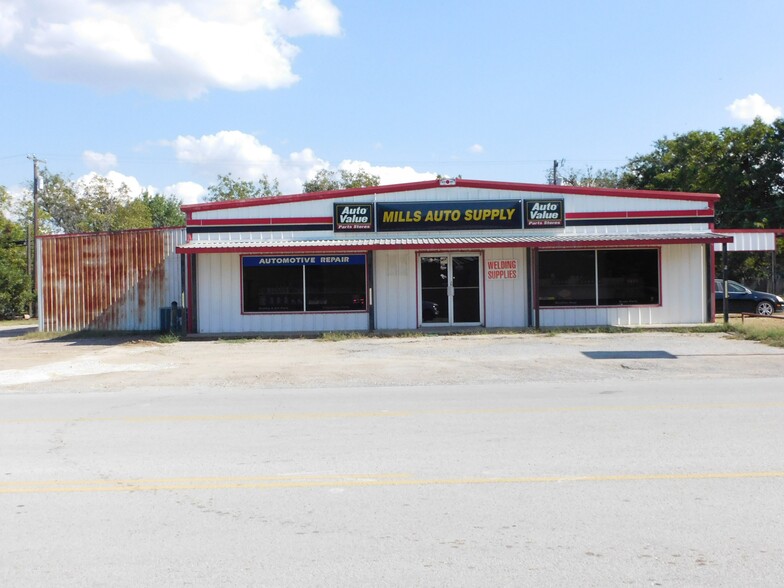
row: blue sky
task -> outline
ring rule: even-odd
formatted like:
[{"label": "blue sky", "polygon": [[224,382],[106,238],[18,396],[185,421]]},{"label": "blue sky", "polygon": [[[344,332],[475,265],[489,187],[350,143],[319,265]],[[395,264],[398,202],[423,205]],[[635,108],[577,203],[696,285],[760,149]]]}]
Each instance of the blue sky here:
[{"label": "blue sky", "polygon": [[279,179],[283,193],[294,193],[319,170],[364,167],[388,183],[426,179],[438,174],[476,179],[543,183],[553,159],[564,159],[568,168],[614,168],[651,149],[654,140],[679,133],[742,125],[759,116],[768,121],[781,116],[784,105],[784,38],[780,31],[784,9],[781,0],[642,0],[531,2],[520,0],[455,1],[265,0],[173,0],[169,2],[126,0],[0,0],[0,183],[17,194],[32,177],[31,153],[45,160],[47,169],[79,180],[94,171],[135,188],[148,187],[195,203],[221,172],[252,180],[264,174]]}]

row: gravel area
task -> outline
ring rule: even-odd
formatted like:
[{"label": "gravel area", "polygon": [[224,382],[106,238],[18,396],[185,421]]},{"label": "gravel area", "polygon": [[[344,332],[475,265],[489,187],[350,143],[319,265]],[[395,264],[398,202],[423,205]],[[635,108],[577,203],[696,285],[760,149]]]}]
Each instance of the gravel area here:
[{"label": "gravel area", "polygon": [[576,382],[601,380],[610,377],[636,381],[672,377],[702,379],[744,377],[776,377],[784,373],[784,350],[718,333],[676,333],[660,331],[622,333],[488,334],[351,338],[333,341],[314,339],[189,340],[166,344],[143,340],[112,339],[36,340],[0,335],[0,393],[33,387],[46,392],[55,382],[58,390],[78,389],[86,384],[108,390],[118,386],[143,386],[153,381],[156,386],[180,387],[190,385],[255,388],[385,386],[404,386],[438,384],[481,384],[550,381]]}]

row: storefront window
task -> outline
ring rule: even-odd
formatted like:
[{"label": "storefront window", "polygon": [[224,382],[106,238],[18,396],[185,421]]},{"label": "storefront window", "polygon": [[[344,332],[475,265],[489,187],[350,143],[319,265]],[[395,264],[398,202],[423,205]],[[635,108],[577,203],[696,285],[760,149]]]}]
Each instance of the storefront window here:
[{"label": "storefront window", "polygon": [[539,253],[539,307],[580,306],[621,306],[659,304],[659,251],[655,249],[548,251]]},{"label": "storefront window", "polygon": [[351,311],[366,311],[366,260],[364,255],[316,255],[312,256],[246,256],[242,258],[243,313]]},{"label": "storefront window", "polygon": [[324,266],[305,266],[305,289],[307,293],[307,311],[340,311],[365,310],[365,265]]},{"label": "storefront window", "polygon": [[652,249],[645,250],[597,250],[598,304],[602,306],[645,305],[659,303],[659,288],[658,279],[659,273],[658,250]]},{"label": "storefront window", "polygon": [[596,284],[595,251],[549,251],[539,253],[539,301],[540,307],[549,306],[587,306],[596,304]]}]

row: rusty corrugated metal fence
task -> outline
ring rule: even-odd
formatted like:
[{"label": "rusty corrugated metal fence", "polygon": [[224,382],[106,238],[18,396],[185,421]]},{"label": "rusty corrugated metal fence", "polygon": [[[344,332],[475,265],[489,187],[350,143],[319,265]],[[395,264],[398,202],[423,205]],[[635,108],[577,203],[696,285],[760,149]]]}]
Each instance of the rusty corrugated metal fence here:
[{"label": "rusty corrugated metal fence", "polygon": [[134,230],[112,233],[43,236],[37,240],[37,264],[39,329],[45,332],[93,330],[120,331],[148,331],[159,330],[161,326],[161,309],[169,307],[174,300],[181,306],[182,281],[180,260],[174,248],[185,241],[185,229],[167,229]]}]

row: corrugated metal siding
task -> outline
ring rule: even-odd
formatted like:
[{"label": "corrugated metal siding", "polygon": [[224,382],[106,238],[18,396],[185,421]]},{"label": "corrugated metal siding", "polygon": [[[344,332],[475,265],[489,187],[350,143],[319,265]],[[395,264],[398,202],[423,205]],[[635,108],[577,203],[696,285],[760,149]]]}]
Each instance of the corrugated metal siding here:
[{"label": "corrugated metal siding", "polygon": [[[774,231],[769,232],[751,231],[737,232],[721,229],[721,233],[733,236],[734,241],[727,244],[727,251],[775,251],[775,241],[776,235]],[[722,244],[715,244],[714,251],[722,251]]]},{"label": "corrugated metal siding", "polygon": [[239,254],[208,254],[198,256],[197,282],[198,299],[197,312],[198,333],[223,334],[272,332],[317,332],[340,331],[363,331],[369,328],[368,312],[341,313],[241,314],[241,263]]},{"label": "corrugated metal siding", "polygon": [[661,324],[705,323],[706,310],[705,259],[703,246],[689,245],[668,245],[661,248],[661,306],[651,307],[621,307],[540,309],[540,322],[543,327],[569,327],[602,325],[611,326],[637,326]]},{"label": "corrugated metal siding", "polygon": [[[513,248],[502,248],[484,250],[484,282],[485,304],[485,326],[490,327],[527,327],[527,270],[525,256],[525,249]],[[517,260],[517,279],[492,280],[487,279],[488,261]]]},{"label": "corrugated metal siding", "polygon": [[374,270],[375,277],[374,300],[376,314],[375,319],[376,329],[416,329],[418,319],[417,314],[416,253],[411,250],[393,251],[379,251],[374,253]]},{"label": "corrugated metal siding", "polygon": [[151,229],[119,232],[40,237],[37,243],[39,330],[48,332],[94,330],[123,331],[152,331],[160,329],[160,308],[169,307],[172,301],[181,302],[181,274],[179,257],[174,249],[185,241],[185,229]]}]

